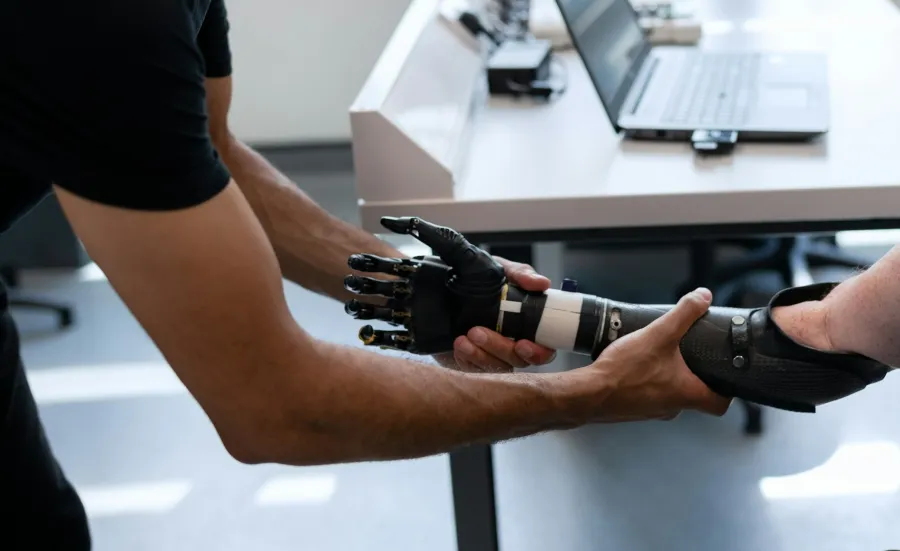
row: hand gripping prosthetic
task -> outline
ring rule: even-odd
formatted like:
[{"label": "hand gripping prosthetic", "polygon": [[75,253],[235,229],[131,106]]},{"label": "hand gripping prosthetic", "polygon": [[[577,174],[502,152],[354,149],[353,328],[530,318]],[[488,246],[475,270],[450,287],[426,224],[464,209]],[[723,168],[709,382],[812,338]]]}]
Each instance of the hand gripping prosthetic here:
[{"label": "hand gripping prosthetic", "polygon": [[[362,295],[388,296],[385,306],[375,306],[355,300],[346,303],[346,311],[358,319],[385,321],[404,330],[382,331],[366,325],[358,335],[366,345],[403,350],[422,355],[452,351],[454,339],[476,326],[487,327],[515,340],[527,339],[550,348],[584,354],[596,359],[611,343],[650,324],[674,306],[670,305],[648,305],[630,304],[566,290],[550,290],[538,293],[526,291],[507,282],[503,268],[487,253],[469,243],[457,231],[415,218],[382,218],[382,225],[396,233],[411,234],[430,247],[437,257],[424,256],[407,259],[388,259],[366,254],[352,255],[348,266],[357,271],[387,273],[400,278],[389,281],[351,275],[345,278],[345,288]],[[791,411],[814,412],[817,406],[845,397],[883,379],[891,368],[861,355],[819,351],[798,344],[782,332],[771,319],[772,308],[823,298],[836,284],[829,283],[786,289],[777,294],[766,307],[751,309],[713,307],[691,327],[681,342],[681,352],[688,367],[713,390],[722,395]]]}]

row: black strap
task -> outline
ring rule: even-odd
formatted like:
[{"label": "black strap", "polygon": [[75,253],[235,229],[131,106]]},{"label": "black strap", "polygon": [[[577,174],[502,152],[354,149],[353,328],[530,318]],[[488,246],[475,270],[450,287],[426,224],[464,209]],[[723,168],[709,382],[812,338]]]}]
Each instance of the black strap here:
[{"label": "black strap", "polygon": [[732,353],[734,367],[744,367],[748,359],[747,355],[750,346],[749,327],[750,320],[742,316],[733,316],[731,323]]}]

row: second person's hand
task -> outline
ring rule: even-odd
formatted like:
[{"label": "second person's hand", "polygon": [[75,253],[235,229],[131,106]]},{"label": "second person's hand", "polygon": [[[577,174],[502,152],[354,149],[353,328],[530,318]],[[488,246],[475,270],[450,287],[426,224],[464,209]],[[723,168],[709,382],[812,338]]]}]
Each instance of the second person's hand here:
[{"label": "second person's hand", "polygon": [[591,397],[587,394],[584,415],[593,423],[619,422],[654,419],[672,419],[684,410],[696,410],[719,416],[728,410],[731,400],[716,394],[692,373],[684,361],[679,348],[680,341],[695,322],[706,313],[711,301],[711,293],[705,289],[699,289],[682,297],[677,306],[643,329],[624,337],[610,345],[593,364],[574,371],[586,389],[599,386],[605,389]]},{"label": "second person's hand", "polygon": [[[469,372],[486,372],[491,373],[510,372],[517,368],[547,364],[555,358],[556,351],[539,345],[527,340],[514,341],[488,328],[477,327],[470,330],[466,335],[458,337],[454,343],[454,352],[437,358],[443,365]],[[538,274],[530,265],[514,262],[495,256],[494,259],[502,265],[509,281],[519,287],[529,291],[542,292],[550,288],[551,282],[547,277]]]}]

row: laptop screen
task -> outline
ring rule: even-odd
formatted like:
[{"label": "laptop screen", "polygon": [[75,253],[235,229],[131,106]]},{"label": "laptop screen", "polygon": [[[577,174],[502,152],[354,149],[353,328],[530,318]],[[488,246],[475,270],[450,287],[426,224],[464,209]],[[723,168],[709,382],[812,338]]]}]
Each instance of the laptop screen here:
[{"label": "laptop screen", "polygon": [[619,111],[640,66],[650,47],[639,25],[637,16],[628,0],[556,0],[563,18],[568,28],[574,46],[579,53],[607,112],[616,128]]}]

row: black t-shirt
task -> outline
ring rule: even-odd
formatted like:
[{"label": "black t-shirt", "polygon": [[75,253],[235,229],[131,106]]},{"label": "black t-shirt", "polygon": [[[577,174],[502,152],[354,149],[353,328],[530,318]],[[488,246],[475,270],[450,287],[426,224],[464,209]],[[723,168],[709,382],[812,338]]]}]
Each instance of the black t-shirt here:
[{"label": "black t-shirt", "polygon": [[205,100],[204,78],[231,75],[227,14],[223,0],[0,0],[0,233],[48,193],[53,183],[78,195],[105,204],[144,210],[178,209],[196,205],[214,196],[225,187],[231,177],[211,144]]}]

